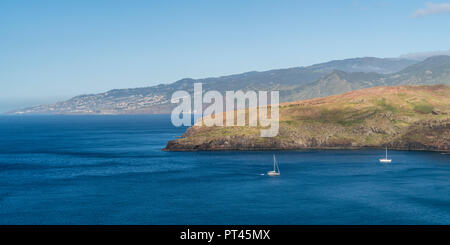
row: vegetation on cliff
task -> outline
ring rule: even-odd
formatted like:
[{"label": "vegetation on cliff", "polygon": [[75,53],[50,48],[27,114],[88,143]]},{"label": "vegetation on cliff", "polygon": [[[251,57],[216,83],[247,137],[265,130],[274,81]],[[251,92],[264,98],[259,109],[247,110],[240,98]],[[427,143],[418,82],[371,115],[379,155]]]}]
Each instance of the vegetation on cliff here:
[{"label": "vegetation on cliff", "polygon": [[444,151],[450,151],[450,86],[444,85],[429,85],[425,86],[408,86],[376,87],[354,91],[339,95],[280,104],[280,128],[278,136],[273,138],[259,138],[259,127],[206,127],[194,126],[188,129],[182,138],[169,142],[164,150],[181,151],[210,150],[254,150],[277,149],[331,149],[375,147],[387,147],[395,149]]}]

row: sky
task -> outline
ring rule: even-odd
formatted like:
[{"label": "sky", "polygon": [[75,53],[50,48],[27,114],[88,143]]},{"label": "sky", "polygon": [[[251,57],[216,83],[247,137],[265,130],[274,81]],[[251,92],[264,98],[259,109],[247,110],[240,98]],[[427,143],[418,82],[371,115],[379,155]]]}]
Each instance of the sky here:
[{"label": "sky", "polygon": [[104,92],[111,89],[149,86],[164,83],[170,83],[186,77],[201,78],[248,72],[309,65],[337,59],[372,56],[379,57],[394,57],[415,52],[424,52],[450,49],[450,1],[397,0],[393,1],[382,0],[276,1],[254,0],[195,1],[132,1],[96,0],[58,1],[0,0],[0,112],[27,106],[64,100],[77,95]]}]

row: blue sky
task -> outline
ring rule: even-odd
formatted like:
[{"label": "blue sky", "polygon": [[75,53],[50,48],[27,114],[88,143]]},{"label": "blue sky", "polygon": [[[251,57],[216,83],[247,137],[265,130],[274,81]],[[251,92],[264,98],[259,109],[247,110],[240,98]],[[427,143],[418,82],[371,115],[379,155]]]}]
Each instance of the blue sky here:
[{"label": "blue sky", "polygon": [[416,0],[394,1],[376,0],[322,1],[232,1],[83,1],[42,1],[0,0],[0,112],[28,105],[53,102],[81,94],[102,92],[115,88],[140,87],[172,82],[185,77],[200,78],[252,71],[308,65],[335,59],[369,56],[384,57],[395,57],[407,53],[450,49],[450,34],[448,30],[450,21],[450,1],[422,1]]}]

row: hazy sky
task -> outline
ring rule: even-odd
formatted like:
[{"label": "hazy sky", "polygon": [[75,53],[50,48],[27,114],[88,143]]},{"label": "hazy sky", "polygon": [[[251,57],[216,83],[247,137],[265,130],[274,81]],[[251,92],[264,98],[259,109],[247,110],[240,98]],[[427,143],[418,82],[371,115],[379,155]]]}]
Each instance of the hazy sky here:
[{"label": "hazy sky", "polygon": [[417,0],[393,1],[358,0],[340,1],[241,1],[110,1],[44,1],[0,0],[0,112],[27,105],[52,102],[80,94],[101,92],[115,88],[139,87],[171,82],[186,77],[199,78],[251,71],[307,65],[337,59],[366,56],[395,57],[406,53],[450,49],[450,3]]}]

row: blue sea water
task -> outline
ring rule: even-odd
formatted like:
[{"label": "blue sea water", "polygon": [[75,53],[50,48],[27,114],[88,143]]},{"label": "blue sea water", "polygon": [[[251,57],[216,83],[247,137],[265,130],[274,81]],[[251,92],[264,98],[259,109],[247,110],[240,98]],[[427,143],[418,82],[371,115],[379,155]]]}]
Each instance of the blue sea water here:
[{"label": "blue sea water", "polygon": [[0,224],[450,224],[450,155],[431,152],[390,151],[393,164],[381,164],[376,160],[384,155],[384,150],[348,150],[276,152],[281,172],[281,177],[269,177],[260,175],[272,168],[272,152],[161,152],[167,142],[182,134],[185,129],[171,126],[168,115],[145,116],[0,116]]}]

